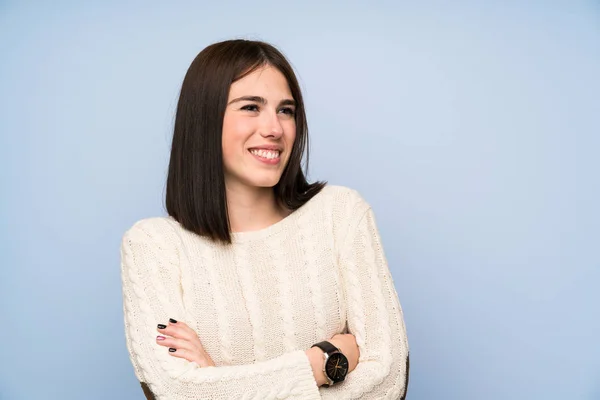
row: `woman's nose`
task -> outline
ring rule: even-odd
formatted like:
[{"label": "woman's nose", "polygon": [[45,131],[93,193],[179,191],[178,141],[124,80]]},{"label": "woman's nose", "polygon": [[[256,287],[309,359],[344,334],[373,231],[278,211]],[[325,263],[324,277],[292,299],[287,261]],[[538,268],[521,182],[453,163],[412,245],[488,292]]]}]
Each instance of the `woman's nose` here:
[{"label": "woman's nose", "polygon": [[265,113],[265,122],[260,132],[263,137],[269,137],[278,138],[283,135],[283,127],[280,121],[276,112],[272,113]]}]

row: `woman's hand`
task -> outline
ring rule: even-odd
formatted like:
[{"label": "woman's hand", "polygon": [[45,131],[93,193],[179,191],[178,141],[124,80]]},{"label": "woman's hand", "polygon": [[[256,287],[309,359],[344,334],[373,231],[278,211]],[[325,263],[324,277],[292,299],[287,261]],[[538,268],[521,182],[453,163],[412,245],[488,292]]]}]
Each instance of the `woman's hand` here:
[{"label": "woman's hand", "polygon": [[168,325],[159,324],[157,330],[162,334],[156,337],[156,343],[167,348],[171,356],[185,359],[191,362],[195,362],[201,367],[215,366],[214,362],[204,349],[195,331],[190,328],[187,324],[170,319]]},{"label": "woman's hand", "polygon": [[360,351],[356,342],[355,336],[351,334],[336,334],[328,341],[335,346],[339,348],[341,352],[345,355],[348,360],[349,365],[348,370],[348,374],[355,369],[358,363],[360,355]]}]

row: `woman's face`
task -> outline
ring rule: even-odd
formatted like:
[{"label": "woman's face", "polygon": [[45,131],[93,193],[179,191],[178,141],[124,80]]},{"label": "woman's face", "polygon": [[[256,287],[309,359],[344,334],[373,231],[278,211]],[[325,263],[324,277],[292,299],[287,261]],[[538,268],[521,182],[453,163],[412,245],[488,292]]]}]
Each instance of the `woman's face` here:
[{"label": "woman's face", "polygon": [[229,188],[240,185],[254,187],[272,187],[277,184],[289,159],[296,135],[295,106],[287,81],[281,72],[273,67],[267,66],[256,70],[231,85],[223,124],[222,143],[226,184]]}]

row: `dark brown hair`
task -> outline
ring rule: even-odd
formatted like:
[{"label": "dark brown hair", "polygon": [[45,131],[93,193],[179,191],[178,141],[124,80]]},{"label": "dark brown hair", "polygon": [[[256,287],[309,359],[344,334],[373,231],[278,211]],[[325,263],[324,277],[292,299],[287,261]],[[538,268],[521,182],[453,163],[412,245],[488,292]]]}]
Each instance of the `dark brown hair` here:
[{"label": "dark brown hair", "polygon": [[296,105],[296,137],[288,163],[283,172],[280,181],[273,187],[277,201],[292,211],[298,209],[322,189],[326,182],[308,183],[302,170],[302,160],[305,155],[305,167],[308,168],[308,131],[304,105],[300,88],[293,69],[282,53],[271,45],[263,42],[238,39],[220,42],[208,46],[198,54],[191,64],[184,78],[177,107],[166,188],[166,207],[168,214],[188,230],[221,242],[231,243],[230,227],[227,208],[222,147],[222,127],[231,84],[259,68],[267,65],[276,68],[285,76]]}]

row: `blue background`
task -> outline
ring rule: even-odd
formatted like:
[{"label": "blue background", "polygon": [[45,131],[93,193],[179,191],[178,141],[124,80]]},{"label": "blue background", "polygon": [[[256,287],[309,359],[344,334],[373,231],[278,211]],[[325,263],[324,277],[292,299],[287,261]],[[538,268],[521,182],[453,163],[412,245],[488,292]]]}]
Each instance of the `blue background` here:
[{"label": "blue background", "polygon": [[374,207],[406,318],[412,357],[409,399],[483,400],[506,399],[600,399],[600,210],[600,3],[594,1],[318,2],[59,2],[33,3],[0,1],[0,300],[2,328],[0,399],[143,399],[125,348],[119,266],[119,245],[122,234],[136,219],[164,214],[162,202],[172,123],[179,87],[189,63],[203,47],[215,41],[238,37],[267,40],[282,48],[298,71],[307,103],[312,144],[310,177],[357,188]]}]

